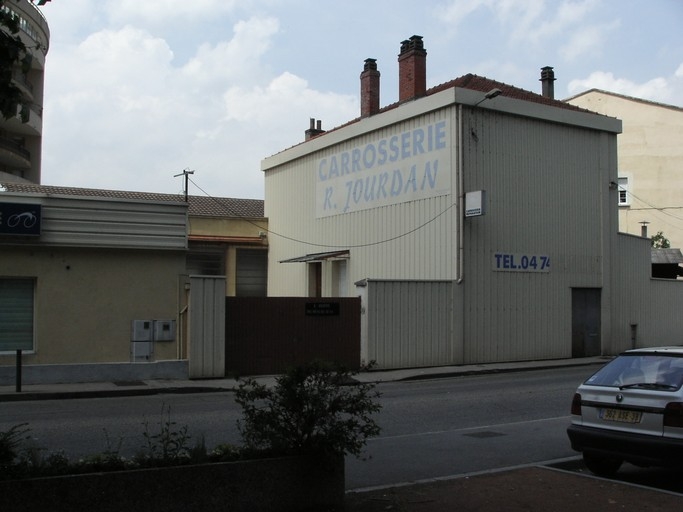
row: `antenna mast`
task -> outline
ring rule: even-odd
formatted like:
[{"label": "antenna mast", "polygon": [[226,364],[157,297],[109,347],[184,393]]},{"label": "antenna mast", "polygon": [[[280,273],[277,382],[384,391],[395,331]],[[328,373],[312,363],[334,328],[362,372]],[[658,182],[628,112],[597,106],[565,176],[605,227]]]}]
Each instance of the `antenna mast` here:
[{"label": "antenna mast", "polygon": [[195,171],[190,171],[190,170],[186,168],[179,174],[173,176],[175,177],[184,176],[184,196],[185,202],[188,202],[188,184],[189,176],[190,174],[194,174]]}]

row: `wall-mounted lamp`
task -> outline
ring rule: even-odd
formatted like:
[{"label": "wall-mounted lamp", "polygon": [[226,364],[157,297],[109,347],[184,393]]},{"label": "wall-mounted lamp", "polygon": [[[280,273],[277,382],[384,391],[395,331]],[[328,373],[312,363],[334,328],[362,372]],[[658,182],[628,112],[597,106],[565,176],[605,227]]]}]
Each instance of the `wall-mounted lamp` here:
[{"label": "wall-mounted lamp", "polygon": [[475,108],[477,106],[484,101],[495,98],[496,97],[502,94],[502,90],[501,90],[497,88],[496,88],[489,90],[481,100],[474,104]]},{"label": "wall-mounted lamp", "polygon": [[618,184],[616,182],[612,181],[610,181],[609,184],[609,188],[613,190],[618,188]]}]

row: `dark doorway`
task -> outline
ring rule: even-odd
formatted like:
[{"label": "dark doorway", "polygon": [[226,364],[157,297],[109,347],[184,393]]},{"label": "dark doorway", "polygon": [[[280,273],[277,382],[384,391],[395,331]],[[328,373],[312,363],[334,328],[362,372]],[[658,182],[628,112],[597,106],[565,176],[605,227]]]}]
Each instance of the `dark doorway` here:
[{"label": "dark doorway", "polygon": [[601,289],[597,288],[572,288],[572,357],[589,357],[601,355],[601,339],[600,335],[601,327]]}]

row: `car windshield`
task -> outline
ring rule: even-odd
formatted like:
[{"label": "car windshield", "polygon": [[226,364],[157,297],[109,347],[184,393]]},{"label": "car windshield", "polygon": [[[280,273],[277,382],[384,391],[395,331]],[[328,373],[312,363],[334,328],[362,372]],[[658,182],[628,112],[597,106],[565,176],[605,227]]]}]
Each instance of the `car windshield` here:
[{"label": "car windshield", "polygon": [[603,367],[586,381],[585,384],[599,386],[619,387],[620,389],[631,388],[654,389],[668,391],[677,391],[683,384],[683,358],[669,355],[653,354],[626,353],[619,356]]}]

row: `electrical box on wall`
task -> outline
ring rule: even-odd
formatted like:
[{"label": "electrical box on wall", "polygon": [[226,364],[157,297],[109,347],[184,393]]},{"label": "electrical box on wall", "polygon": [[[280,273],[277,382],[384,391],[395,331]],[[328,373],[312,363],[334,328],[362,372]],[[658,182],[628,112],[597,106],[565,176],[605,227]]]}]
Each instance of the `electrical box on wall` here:
[{"label": "electrical box on wall", "polygon": [[153,320],[133,320],[131,330],[131,342],[143,342],[152,341],[152,330]]},{"label": "electrical box on wall", "polygon": [[134,320],[131,323],[131,362],[148,362],[153,360],[155,342],[174,341],[175,339],[176,324],[175,320],[169,319],[156,320],[148,319]]},{"label": "electrical box on wall", "polygon": [[131,323],[131,342],[130,353],[132,362],[148,362],[153,360],[153,320],[133,320]]},{"label": "electrical box on wall", "polygon": [[167,320],[154,320],[154,341],[171,341],[175,340],[175,320]]},{"label": "electrical box on wall", "polygon": [[153,343],[150,341],[141,341],[137,342],[131,342],[131,362],[148,362],[153,360]]}]

